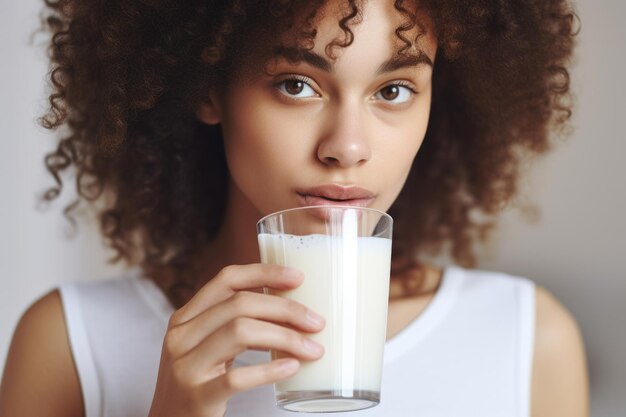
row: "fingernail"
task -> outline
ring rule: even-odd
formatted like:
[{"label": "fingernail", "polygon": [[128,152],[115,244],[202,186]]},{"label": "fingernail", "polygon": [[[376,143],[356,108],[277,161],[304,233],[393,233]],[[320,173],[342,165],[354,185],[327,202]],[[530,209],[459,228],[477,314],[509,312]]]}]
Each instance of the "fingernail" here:
[{"label": "fingernail", "polygon": [[286,267],[284,267],[283,274],[284,278],[291,281],[295,281],[300,279],[301,277],[302,279],[303,274],[302,272],[294,268]]},{"label": "fingernail", "polygon": [[295,359],[287,359],[285,360],[281,360],[283,361],[277,363],[277,366],[281,373],[282,372],[291,372],[299,367],[299,362]]},{"label": "fingernail", "polygon": [[304,345],[307,350],[316,355],[322,353],[323,351],[324,350],[322,346],[308,338],[304,338]]},{"label": "fingernail", "polygon": [[320,325],[324,324],[324,318],[320,315],[311,310],[308,310],[306,314],[306,319],[311,323],[316,326],[320,326]]}]

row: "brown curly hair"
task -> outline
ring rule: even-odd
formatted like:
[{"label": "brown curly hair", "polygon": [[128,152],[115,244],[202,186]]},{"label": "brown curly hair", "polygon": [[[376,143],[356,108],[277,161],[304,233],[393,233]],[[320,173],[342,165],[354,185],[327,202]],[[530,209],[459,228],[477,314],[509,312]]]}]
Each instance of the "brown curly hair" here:
[{"label": "brown curly hair", "polygon": [[[52,34],[50,50],[52,88],[49,111],[41,120],[46,128],[66,127],[56,149],[45,157],[45,164],[57,183],[41,197],[45,202],[55,199],[63,188],[61,173],[70,168],[75,171],[78,201],[65,209],[69,216],[80,201],[104,203],[99,212],[102,235],[117,255],[113,260],[141,264],[144,269],[165,268],[175,271],[176,278],[167,295],[176,300],[177,289],[193,282],[192,266],[200,251],[217,233],[225,208],[228,174],[222,140],[205,140],[209,137],[221,138],[221,128],[200,123],[193,114],[210,87],[226,85],[236,50],[252,42],[272,42],[287,30],[298,29],[297,44],[301,51],[312,48],[316,33],[314,21],[325,0],[221,1],[199,0],[83,0],[46,0],[45,25]],[[415,41],[405,35],[419,23],[415,11],[423,11],[431,18],[440,50],[434,70],[431,115],[426,136],[401,194],[388,212],[395,218],[393,265],[425,253],[435,254],[447,247],[456,262],[468,266],[475,265],[475,242],[484,241],[495,224],[495,216],[516,193],[521,159],[526,153],[543,154],[550,146],[550,130],[563,133],[571,114],[567,65],[572,55],[577,17],[566,0],[395,0],[394,6],[406,21],[395,33],[408,47]],[[353,38],[350,26],[358,23],[363,1],[345,0],[345,12],[337,21],[345,36],[326,46],[331,57],[333,48],[349,46]]]}]

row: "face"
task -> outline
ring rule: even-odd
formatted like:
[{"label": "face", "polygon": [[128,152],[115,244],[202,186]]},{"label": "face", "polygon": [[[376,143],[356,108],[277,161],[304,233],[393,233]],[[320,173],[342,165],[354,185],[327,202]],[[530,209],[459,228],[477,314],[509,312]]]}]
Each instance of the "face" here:
[{"label": "face", "polygon": [[242,68],[241,73],[257,75],[234,76],[228,87],[198,114],[202,120],[222,124],[227,160],[231,175],[231,196],[240,196],[261,215],[280,210],[304,205],[335,204],[334,200],[343,200],[342,204],[360,205],[387,211],[401,191],[425,134],[430,110],[432,70],[436,49],[436,41],[427,20],[422,18],[421,22],[427,31],[413,51],[422,50],[421,59],[393,60],[402,44],[394,30],[403,23],[403,19],[394,8],[392,0],[365,3],[362,22],[353,25],[354,41],[349,47],[335,49],[337,58],[334,62],[325,55],[325,46],[341,35],[336,16],[328,12],[318,26],[314,49],[298,63],[290,63],[279,55],[269,62],[269,74],[261,68]]}]

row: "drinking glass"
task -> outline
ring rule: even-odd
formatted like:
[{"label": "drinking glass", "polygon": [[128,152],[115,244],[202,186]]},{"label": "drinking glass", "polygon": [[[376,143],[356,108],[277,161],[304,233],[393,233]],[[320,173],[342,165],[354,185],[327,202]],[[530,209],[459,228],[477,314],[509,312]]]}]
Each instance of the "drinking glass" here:
[{"label": "drinking glass", "polygon": [[[327,412],[352,411],[373,407],[379,403],[387,318],[393,220],[388,214],[374,209],[350,206],[312,206],[286,210],[271,214],[258,221],[257,226],[258,241],[262,262],[282,265],[298,269],[304,273],[304,281],[299,287],[288,291],[281,291],[265,288],[266,292],[298,301],[326,318],[325,328],[319,332],[304,335],[325,346],[325,353],[319,360],[301,362],[301,367],[296,374],[273,385],[277,407],[292,411],[309,412]],[[286,353],[271,350],[272,359],[287,357]]]}]

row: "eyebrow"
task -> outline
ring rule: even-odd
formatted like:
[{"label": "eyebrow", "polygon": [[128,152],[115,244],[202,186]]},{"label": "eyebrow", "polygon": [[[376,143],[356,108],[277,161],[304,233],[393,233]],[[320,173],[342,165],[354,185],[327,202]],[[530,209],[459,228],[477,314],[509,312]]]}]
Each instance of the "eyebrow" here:
[{"label": "eyebrow", "polygon": [[416,67],[420,65],[425,65],[433,67],[433,63],[431,59],[430,59],[421,49],[417,55],[403,56],[396,56],[384,62],[378,69],[376,73],[378,75],[389,72],[395,71],[395,70],[407,67]]},{"label": "eyebrow", "polygon": [[[304,51],[293,48],[281,47],[283,48],[276,48],[274,52],[276,57],[281,57],[285,58],[289,61],[302,61],[314,67],[326,72],[333,72],[333,66],[331,62],[324,57],[312,51]],[[433,67],[433,61],[420,49],[418,54],[409,56],[397,55],[391,58],[380,65],[376,72],[377,75],[394,71],[402,68],[411,67],[415,67],[421,65],[425,65]]]}]

